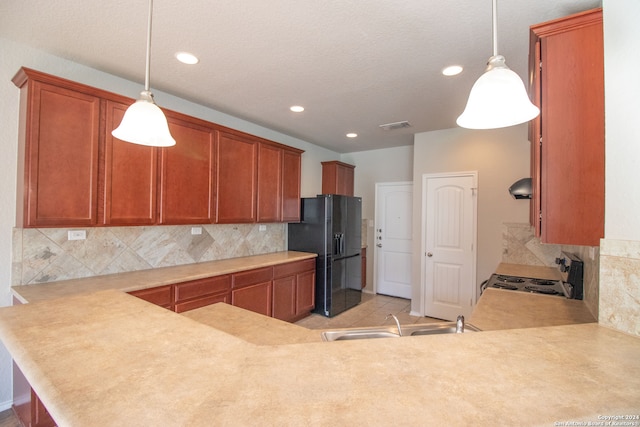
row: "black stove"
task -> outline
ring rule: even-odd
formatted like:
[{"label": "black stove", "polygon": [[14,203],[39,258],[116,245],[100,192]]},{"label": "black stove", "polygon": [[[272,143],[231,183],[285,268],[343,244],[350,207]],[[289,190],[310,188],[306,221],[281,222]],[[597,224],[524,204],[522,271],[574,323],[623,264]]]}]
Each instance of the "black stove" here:
[{"label": "black stove", "polygon": [[574,255],[565,252],[561,252],[561,258],[556,258],[556,264],[560,272],[561,279],[555,280],[503,275],[493,274],[482,288],[482,291],[488,287],[512,291],[526,292],[575,299],[583,299],[583,262]]}]

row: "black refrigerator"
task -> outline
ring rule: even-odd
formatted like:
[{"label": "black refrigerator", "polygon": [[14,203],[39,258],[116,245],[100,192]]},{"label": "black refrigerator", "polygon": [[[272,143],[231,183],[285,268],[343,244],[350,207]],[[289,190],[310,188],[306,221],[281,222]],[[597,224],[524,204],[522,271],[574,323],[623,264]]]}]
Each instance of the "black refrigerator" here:
[{"label": "black refrigerator", "polygon": [[314,198],[301,198],[301,223],[289,223],[288,228],[288,249],[307,252],[317,253],[316,266],[316,302],[314,312],[330,317],[334,316],[360,303],[361,299],[361,208],[361,198],[338,195],[319,195]]}]

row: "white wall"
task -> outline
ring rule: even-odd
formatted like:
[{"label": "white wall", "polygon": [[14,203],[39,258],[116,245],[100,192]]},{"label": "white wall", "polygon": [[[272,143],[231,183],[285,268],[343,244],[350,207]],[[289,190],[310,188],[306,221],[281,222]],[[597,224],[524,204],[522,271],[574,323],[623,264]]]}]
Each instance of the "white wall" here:
[{"label": "white wall", "polygon": [[605,0],[603,9],[604,21],[605,74],[606,148],[605,160],[606,166],[605,192],[606,196],[605,215],[605,238],[612,239],[640,241],[640,188],[639,184],[640,158],[640,56],[637,52],[640,48],[640,3],[636,0]]},{"label": "white wall", "polygon": [[[354,173],[354,194],[363,198],[362,215],[363,219],[373,220],[375,211],[375,183],[390,182],[413,181],[413,146],[405,146],[392,148],[343,154],[340,161],[351,164],[356,165]],[[367,286],[366,291],[372,291],[373,282],[374,236],[373,226],[366,226],[367,259]]]},{"label": "white wall", "polygon": [[[2,152],[0,159],[0,307],[11,304],[10,286],[11,280],[11,255],[12,229],[15,225],[16,197],[19,89],[10,81],[20,67],[24,66],[133,98],[137,97],[143,85],[139,82],[132,82],[65,60],[8,40],[0,38],[0,50],[2,57],[0,64],[0,145]],[[312,196],[321,192],[321,161],[340,159],[338,153],[311,144],[260,126],[161,92],[154,89],[155,100],[163,107],[236,129],[305,150],[302,159],[302,196]],[[0,411],[9,407],[12,399],[11,372],[11,359],[4,346],[0,343]]]},{"label": "white wall", "polygon": [[459,128],[416,134],[414,142],[414,165],[413,170],[414,192],[413,225],[416,238],[413,243],[414,252],[412,278],[414,289],[412,305],[412,311],[419,312],[420,306],[418,297],[421,277],[420,267],[422,186],[422,174],[466,171],[478,171],[478,192],[477,271],[476,282],[478,286],[492,274],[501,261],[502,251],[502,222],[528,223],[530,203],[526,200],[515,200],[508,194],[508,188],[518,179],[530,176],[530,145],[527,138],[527,124],[517,126],[495,130],[475,131]]}]

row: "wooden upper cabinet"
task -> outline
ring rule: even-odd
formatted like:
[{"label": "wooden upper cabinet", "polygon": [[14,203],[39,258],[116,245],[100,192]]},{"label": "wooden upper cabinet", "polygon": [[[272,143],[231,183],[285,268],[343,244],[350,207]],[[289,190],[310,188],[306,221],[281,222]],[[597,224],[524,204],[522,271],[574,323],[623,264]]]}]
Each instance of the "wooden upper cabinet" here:
[{"label": "wooden upper cabinet", "polygon": [[326,162],[322,162],[322,194],[335,194],[349,196],[354,196],[354,170],[355,166],[337,161],[330,161]]},{"label": "wooden upper cabinet", "polygon": [[281,220],[285,222],[300,222],[300,206],[301,184],[301,151],[293,151],[284,149],[283,153],[282,182],[282,213]]},{"label": "wooden upper cabinet", "polygon": [[281,220],[282,216],[282,211],[283,149],[279,147],[260,142],[258,145],[258,176],[257,181],[258,185],[257,194],[257,222],[277,222]]},{"label": "wooden upper cabinet", "polygon": [[162,148],[160,156],[160,224],[201,224],[213,222],[215,169],[215,133],[214,128],[168,115],[169,130],[176,141],[176,146]]},{"label": "wooden upper cabinet", "polygon": [[539,147],[533,147],[532,152],[534,186],[533,203],[535,211],[531,215],[543,243],[597,246],[604,235],[604,67],[602,9],[595,9],[531,27],[530,57],[540,59],[532,61],[530,75],[534,76],[532,87],[533,99],[541,107],[541,116],[531,123],[534,128],[530,133]]},{"label": "wooden upper cabinet", "polygon": [[21,89],[21,103],[19,157],[24,159],[24,178],[24,210],[17,222],[26,227],[69,226],[91,226],[97,224],[98,157],[100,134],[100,98],[84,92],[48,83],[47,75],[22,68],[12,81]]},{"label": "wooden upper cabinet", "polygon": [[170,130],[177,143],[174,147],[161,148],[142,146],[118,140],[110,134],[120,123],[127,108],[135,101],[115,94],[26,68],[21,68],[12,80],[20,88],[19,159],[18,193],[25,200],[18,204],[16,226],[21,227],[73,227],[169,224],[247,223],[264,222],[299,221],[301,157],[303,151],[172,111],[165,110]]},{"label": "wooden upper cabinet", "polygon": [[148,225],[157,223],[157,178],[158,148],[129,143],[119,140],[111,135],[111,131],[119,125],[125,112],[129,105],[111,101],[106,101],[106,121],[104,163],[103,221],[104,225]]},{"label": "wooden upper cabinet", "polygon": [[225,131],[218,131],[217,161],[216,223],[247,223],[256,222],[257,211],[256,206],[258,149],[258,142],[252,138]]}]

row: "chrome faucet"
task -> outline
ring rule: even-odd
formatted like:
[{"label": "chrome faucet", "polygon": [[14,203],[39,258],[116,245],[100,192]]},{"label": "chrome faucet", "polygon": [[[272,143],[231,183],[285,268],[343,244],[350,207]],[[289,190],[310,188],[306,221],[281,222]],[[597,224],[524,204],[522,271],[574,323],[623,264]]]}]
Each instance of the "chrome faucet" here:
[{"label": "chrome faucet", "polygon": [[402,336],[402,332],[399,320],[398,319],[394,314],[388,314],[385,319],[386,320],[387,320],[392,317],[395,321],[398,331],[399,336]]},{"label": "chrome faucet", "polygon": [[464,331],[464,317],[463,315],[459,315],[457,318],[456,325],[456,333],[463,333]]}]

